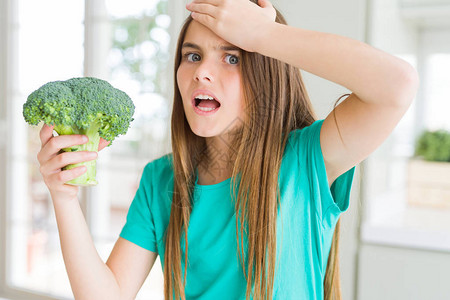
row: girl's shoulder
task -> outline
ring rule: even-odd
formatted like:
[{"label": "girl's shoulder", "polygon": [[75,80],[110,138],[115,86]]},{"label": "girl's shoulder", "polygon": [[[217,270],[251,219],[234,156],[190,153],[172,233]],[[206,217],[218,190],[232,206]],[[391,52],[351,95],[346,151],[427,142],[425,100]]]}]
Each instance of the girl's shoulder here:
[{"label": "girl's shoulder", "polygon": [[324,119],[314,121],[311,125],[300,128],[295,129],[290,132],[288,138],[288,143],[297,150],[298,150],[310,147],[315,143],[320,141],[320,132]]},{"label": "girl's shoulder", "polygon": [[159,180],[164,179],[168,179],[169,177],[173,177],[173,157],[172,153],[168,153],[156,158],[148,163],[145,167],[143,172],[143,176],[147,179],[155,179]]},{"label": "girl's shoulder", "polygon": [[314,135],[315,133],[320,132],[321,127],[324,120],[325,119],[321,119],[319,120],[315,120],[312,124],[305,126],[304,127],[295,129],[290,132],[289,135],[291,138],[295,136],[296,137],[301,137]]}]

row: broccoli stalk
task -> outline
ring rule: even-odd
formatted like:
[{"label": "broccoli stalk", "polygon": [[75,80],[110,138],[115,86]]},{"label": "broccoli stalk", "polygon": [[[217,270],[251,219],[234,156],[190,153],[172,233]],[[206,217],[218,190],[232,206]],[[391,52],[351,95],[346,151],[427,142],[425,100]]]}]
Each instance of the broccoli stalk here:
[{"label": "broccoli stalk", "polygon": [[[77,151],[98,151],[100,137],[111,142],[119,135],[126,133],[133,118],[134,110],[134,105],[128,95],[121,91],[114,88],[106,81],[90,77],[74,78],[65,81],[56,81],[47,83],[29,95],[23,109],[23,115],[26,122],[32,125],[36,125],[42,121],[49,125],[55,125],[54,130],[60,135],[82,134],[88,136],[89,140],[86,144],[61,149],[66,152]],[[88,186],[97,184],[96,175],[96,160],[69,165],[63,169],[72,169],[83,165],[87,167],[87,172],[65,184]]]},{"label": "broccoli stalk", "polygon": [[[88,136],[89,140],[88,142],[84,144],[62,149],[62,150],[66,152],[83,151],[98,151],[99,144],[100,140],[100,136],[98,132],[100,125],[97,123],[92,123],[92,125],[86,129],[81,129],[64,125],[56,126],[55,125],[54,129],[58,134],[62,135],[77,134],[84,135]],[[67,170],[72,169],[81,166],[86,166],[87,170],[84,174],[66,183],[68,184],[82,186],[86,186],[97,185],[98,183],[96,179],[96,159],[91,161],[74,164],[70,164],[62,169]]]}]

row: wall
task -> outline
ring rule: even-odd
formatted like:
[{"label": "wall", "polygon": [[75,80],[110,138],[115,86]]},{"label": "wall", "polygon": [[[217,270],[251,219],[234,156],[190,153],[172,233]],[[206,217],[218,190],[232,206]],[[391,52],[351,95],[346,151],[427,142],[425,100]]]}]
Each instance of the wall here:
[{"label": "wall", "polygon": [[[0,1],[0,80],[0,166],[6,165],[6,96],[6,83],[4,79],[6,76],[6,66],[7,62],[6,51],[7,47],[6,43],[7,37],[7,18],[6,13],[8,9],[6,1]],[[6,199],[6,173],[4,168],[0,168],[0,253],[5,253],[6,247],[5,239],[6,235],[5,231],[3,229],[6,225],[6,201],[3,200]],[[4,289],[3,283],[5,280],[5,275],[3,270],[5,269],[6,261],[5,257],[0,257],[0,295]]]},{"label": "wall", "polygon": [[357,300],[377,300],[381,299],[388,300],[420,300],[425,299],[442,300],[449,299],[450,291],[450,287],[448,284],[448,271],[450,268],[450,254],[443,252],[437,252],[403,248],[396,248],[387,246],[373,245],[366,244],[361,248],[360,259],[361,276],[359,281],[358,296]]},{"label": "wall", "polygon": [[[380,239],[377,243],[369,242],[373,237],[367,236],[364,229],[367,225],[363,222],[363,232],[359,255],[357,300],[385,299],[408,300],[430,299],[437,300],[449,299],[450,291],[444,280],[448,279],[448,270],[450,266],[450,253],[443,251],[437,251],[421,249],[415,249],[405,246],[392,247]],[[419,25],[426,19],[415,15],[427,12],[436,15],[442,15],[444,10],[432,6],[432,1],[405,0],[401,2],[397,0],[371,0],[370,5],[370,14],[368,36],[368,43],[382,50],[409,60],[418,70],[422,77],[420,61],[421,50],[419,46],[421,29]],[[389,162],[384,158],[389,156],[388,152],[392,150],[393,140],[388,140],[376,155],[372,155],[374,167],[367,178],[373,185],[365,190],[367,197],[380,189],[378,182],[371,179],[377,176],[372,174],[377,170],[381,172]],[[386,198],[380,200],[380,205],[371,201],[371,205],[366,205],[364,221],[369,221],[382,212],[392,208],[395,202],[402,202],[399,198],[394,197],[390,199]],[[411,232],[410,236],[416,240],[420,234],[427,235],[424,223],[436,221],[424,217],[410,219],[410,226],[415,228],[418,234]],[[415,101],[414,131],[419,131],[422,126],[420,115],[424,105],[421,87]],[[396,217],[392,223],[399,223],[398,229],[385,227],[384,237],[397,230],[402,232],[402,237],[406,236],[407,228],[401,225],[406,221]],[[412,5],[421,5],[420,9],[412,9]],[[429,18],[435,25],[438,19]],[[449,1],[438,1],[442,4]],[[406,5],[408,10],[401,9]],[[408,20],[401,17],[408,16]],[[371,231],[376,234],[376,229]]]},{"label": "wall", "polygon": [[[361,41],[365,42],[366,16],[366,1],[358,0],[332,1],[327,0],[309,1],[296,1],[281,0],[273,2],[285,16],[289,24],[295,27],[341,35]],[[332,82],[316,76],[310,73],[303,71],[304,80],[312,102],[320,118],[324,118],[331,110],[335,101],[343,94],[349,92],[347,89]]]},{"label": "wall", "polygon": [[[337,34],[365,42],[366,38],[366,1],[358,0],[332,1],[327,0],[309,1],[296,1],[280,0],[272,2],[286,17],[288,24],[305,29]],[[359,196],[360,172],[357,167],[353,185],[349,209],[341,217],[340,262],[341,266],[341,283],[343,298],[347,300],[354,299],[356,288],[358,245],[358,232],[360,213],[362,204]],[[311,100],[319,118],[325,118],[331,111],[335,102],[341,95],[350,92],[346,88],[302,70],[304,81]]]}]

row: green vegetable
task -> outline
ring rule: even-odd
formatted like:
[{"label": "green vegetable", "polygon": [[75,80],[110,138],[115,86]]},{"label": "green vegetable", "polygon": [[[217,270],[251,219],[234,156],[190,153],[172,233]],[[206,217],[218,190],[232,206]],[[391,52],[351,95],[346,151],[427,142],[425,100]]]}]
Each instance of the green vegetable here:
[{"label": "green vegetable", "polygon": [[[106,81],[90,77],[73,78],[65,81],[56,81],[47,83],[29,95],[26,102],[23,106],[23,114],[25,121],[31,125],[36,125],[42,121],[49,125],[55,125],[54,130],[60,135],[83,134],[89,138],[89,142],[85,144],[63,149],[64,152],[77,151],[98,151],[100,137],[111,142],[119,135],[126,133],[133,118],[135,106],[129,96],[122,91],[114,88]],[[83,165],[87,166],[87,172],[81,176],[70,181],[66,184],[86,186],[96,185],[96,160],[77,164],[69,165],[63,169],[71,169]]]},{"label": "green vegetable", "polygon": [[425,131],[421,134],[416,143],[415,156],[420,156],[424,159],[428,161],[433,161],[450,162],[450,132],[443,130],[436,131]]}]

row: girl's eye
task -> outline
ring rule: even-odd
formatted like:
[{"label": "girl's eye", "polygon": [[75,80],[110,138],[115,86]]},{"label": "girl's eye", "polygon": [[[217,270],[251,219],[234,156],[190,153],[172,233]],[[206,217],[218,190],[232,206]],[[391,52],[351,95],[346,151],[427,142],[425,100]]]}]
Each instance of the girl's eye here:
[{"label": "girl's eye", "polygon": [[226,54],[226,59],[225,59],[227,63],[232,64],[238,64],[239,60],[239,58],[238,57],[234,55],[228,54],[227,56]]},{"label": "girl's eye", "polygon": [[187,59],[187,60],[192,62],[199,61],[201,59],[200,55],[199,55],[195,53],[187,53],[184,55]]}]

